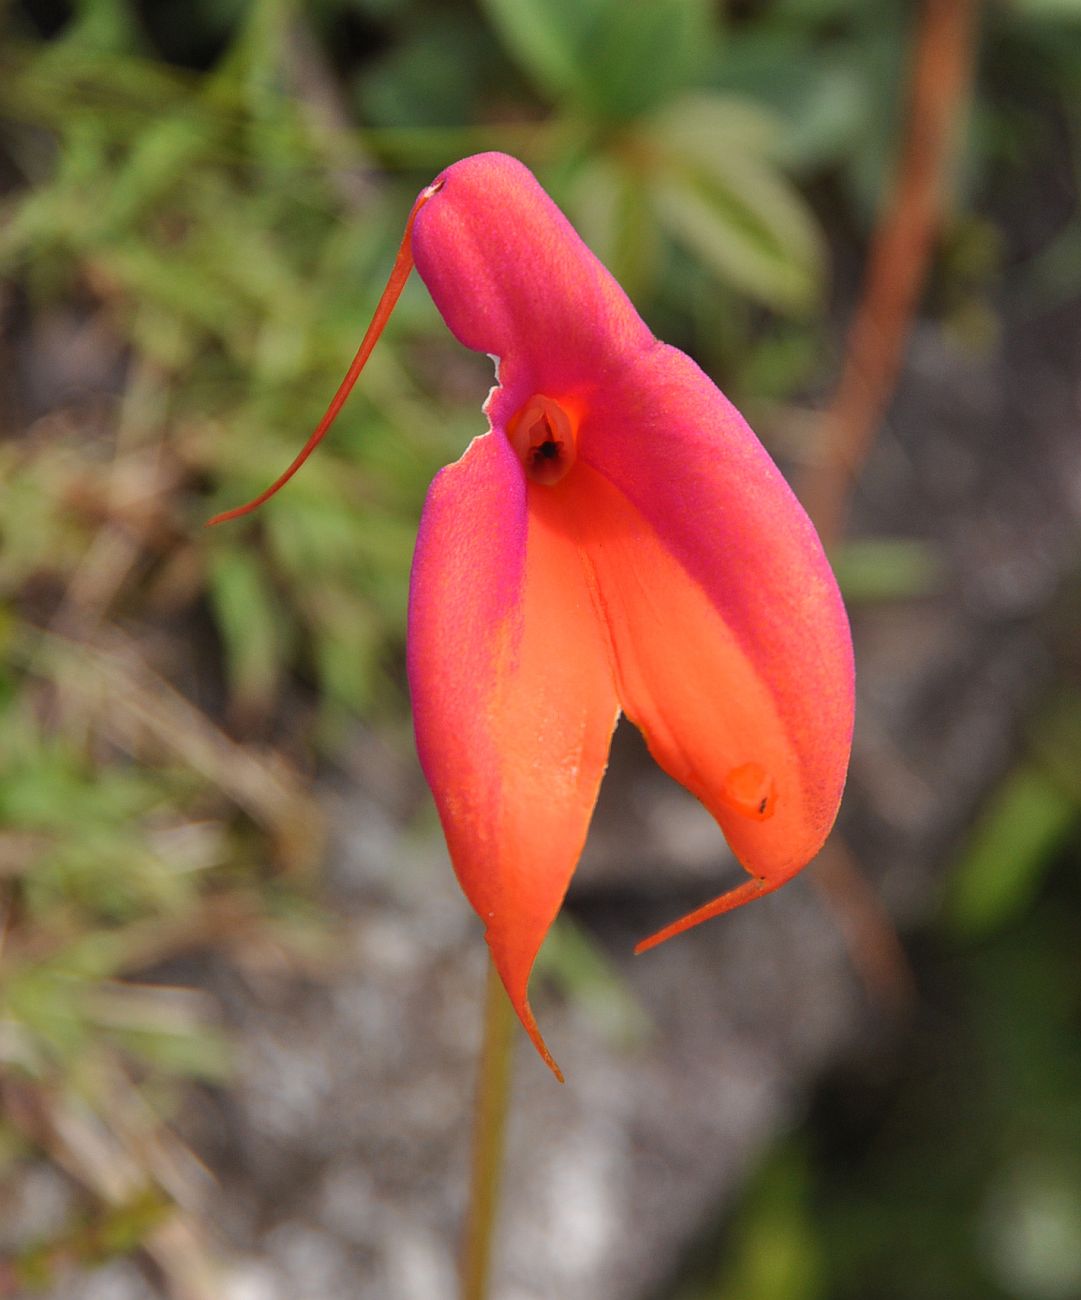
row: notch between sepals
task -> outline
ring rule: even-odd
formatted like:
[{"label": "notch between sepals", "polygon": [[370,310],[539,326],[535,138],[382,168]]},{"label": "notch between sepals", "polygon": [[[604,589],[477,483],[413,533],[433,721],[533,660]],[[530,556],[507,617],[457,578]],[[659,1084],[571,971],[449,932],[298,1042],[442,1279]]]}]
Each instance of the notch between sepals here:
[{"label": "notch between sepals", "polygon": [[245,504],[220,513],[208,520],[206,526],[213,526],[245,515],[255,510],[279,491],[297,472],[323,439],[346,401],[394,310],[414,265],[412,250],[412,228],[417,215],[423,206],[444,187],[445,180],[438,179],[419,194],[409,214],[401,243],[385,287],[353,361],[321,420],[291,464],[269,487]]}]

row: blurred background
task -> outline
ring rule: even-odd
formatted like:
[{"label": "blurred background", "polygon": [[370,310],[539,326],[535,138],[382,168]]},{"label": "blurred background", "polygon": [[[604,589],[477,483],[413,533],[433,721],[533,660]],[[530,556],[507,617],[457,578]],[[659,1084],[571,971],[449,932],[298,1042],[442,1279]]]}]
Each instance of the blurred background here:
[{"label": "blurred background", "polygon": [[492,147],[523,158],[622,282],[656,333],[691,353],[744,411],[808,503],[830,547],[854,621],[861,696],[854,762],[838,833],[818,863],[780,893],[634,961],[632,943],[737,878],[714,824],[621,727],[586,858],[533,979],[534,1004],[568,1085],[519,1045],[494,1294],[502,1300],[1068,1300],[1081,1296],[1081,7],[1075,0],[520,0],[7,0],[0,26],[0,1295],[73,1300],[423,1300],[453,1295],[485,960],[480,928],[457,891],[413,751],[403,668],[406,592],[415,527],[428,481],[481,430],[491,364],[455,344],[415,277],[334,433],[289,489],[257,516],[205,533],[206,517],[249,498],[289,462],[335,390],[378,298],[414,194],[451,160]]}]

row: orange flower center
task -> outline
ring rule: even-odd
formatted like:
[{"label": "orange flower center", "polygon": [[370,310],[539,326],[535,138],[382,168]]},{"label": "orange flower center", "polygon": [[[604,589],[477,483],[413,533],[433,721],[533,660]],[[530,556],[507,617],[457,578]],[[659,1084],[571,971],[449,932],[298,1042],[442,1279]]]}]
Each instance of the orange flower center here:
[{"label": "orange flower center", "polygon": [[575,461],[578,419],[576,414],[548,396],[533,395],[519,410],[508,424],[508,437],[530,481],[546,485],[555,484],[565,476]]}]

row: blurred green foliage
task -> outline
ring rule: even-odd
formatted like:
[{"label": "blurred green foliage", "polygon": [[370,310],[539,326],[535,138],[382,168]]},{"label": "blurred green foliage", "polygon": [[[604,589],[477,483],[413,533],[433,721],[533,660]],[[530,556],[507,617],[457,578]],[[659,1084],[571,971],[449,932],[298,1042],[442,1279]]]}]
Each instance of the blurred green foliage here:
[{"label": "blurred green foliage", "polygon": [[915,951],[921,1006],[887,1071],[879,1061],[828,1080],[807,1120],[768,1154],[739,1207],[676,1293],[680,1300],[916,1300],[933,1295],[988,1300],[1070,1300],[1081,1291],[1081,971],[1077,958],[1081,892],[1081,698],[1055,698],[1034,728],[1024,759],[1006,774],[961,851],[934,931]]},{"label": "blurred green foliage", "polygon": [[[61,1275],[75,1267],[89,1268],[139,1249],[150,1233],[167,1219],[169,1206],[160,1195],[144,1192],[131,1200],[73,1222],[59,1238],[36,1243],[24,1251],[11,1268],[12,1284],[23,1294],[46,1290]],[[5,1280],[5,1275],[0,1272],[0,1286]]]},{"label": "blurred green foliage", "polygon": [[[1077,960],[1077,918],[1081,911],[1081,852],[1076,838],[1043,857],[1046,887],[991,931],[926,950],[920,960],[922,1011],[890,1076],[840,1077],[827,1085],[803,1131],[776,1147],[752,1181],[744,1203],[721,1239],[722,1262],[703,1268],[701,1280],[678,1293],[681,1300],[910,1300],[931,1296],[978,1300],[1069,1300],[1081,1291],[1081,975]],[[1002,797],[1013,802],[1018,786],[1012,777]]]},{"label": "blurred green foliage", "polygon": [[[333,751],[356,717],[395,723],[404,714],[401,659],[412,538],[427,482],[479,429],[490,364],[463,355],[414,283],[332,437],[270,511],[207,535],[204,518],[254,495],[287,464],[333,393],[376,301],[415,191],[456,156],[501,147],[529,162],[662,335],[693,351],[742,404],[779,403],[821,385],[828,358],[826,242],[813,204],[846,232],[866,233],[896,150],[902,58],[912,8],[901,0],[783,0],[726,7],[703,0],[197,0],[79,0],[69,6],[27,2],[0,10],[0,298],[9,389],[0,420],[0,1097],[48,1101],[74,1134],[101,1124],[131,1154],[118,1097],[168,1119],[179,1079],[224,1077],[229,1054],[205,998],[147,979],[145,972],[203,943],[238,949],[271,941],[302,951],[309,937],[306,869],[318,855],[318,832],[298,772]],[[766,1300],[827,1296],[1068,1295],[1078,1254],[1077,1058],[1061,1045],[1078,1013],[1075,947],[1057,911],[1076,838],[1081,718],[1075,703],[1051,710],[966,847],[946,901],[938,977],[956,993],[944,1013],[972,1056],[1004,1065],[970,1080],[964,1054],[918,1057],[900,1113],[858,1161],[793,1141],[761,1173],[727,1238],[727,1261],[686,1295]],[[1066,0],[1015,0],[990,14],[984,42],[1010,94],[978,100],[965,185],[1049,146],[1028,111],[1026,68],[1041,67],[1041,92],[1079,136],[1081,30]],[[850,599],[898,599],[936,590],[943,566],[925,543],[878,538],[852,545],[837,561]],[[960,221],[939,292],[960,329],[978,338],[1002,251],[990,223]],[[633,1039],[641,1019],[580,933],[563,929],[548,956],[554,974],[608,1009],[614,1034]],[[128,1233],[72,1228],[79,1258],[103,1258],[150,1231],[166,1193],[149,1165],[103,1217]],[[1033,256],[1020,292],[1044,302],[1077,288],[1081,224],[1073,213]],[[0,1125],[0,1163],[36,1143],[69,1167],[77,1154],[15,1104]],[[54,1264],[50,1242],[27,1245],[20,1281],[46,1284]]]}]

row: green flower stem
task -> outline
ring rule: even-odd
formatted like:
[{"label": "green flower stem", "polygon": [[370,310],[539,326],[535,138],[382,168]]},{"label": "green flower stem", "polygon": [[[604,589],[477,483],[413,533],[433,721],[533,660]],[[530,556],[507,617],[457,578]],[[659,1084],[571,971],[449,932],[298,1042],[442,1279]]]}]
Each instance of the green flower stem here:
[{"label": "green flower stem", "polygon": [[514,1028],[514,1013],[494,966],[489,962],[487,978],[484,1020],[484,1035],[481,1050],[475,1107],[471,1190],[461,1258],[461,1300],[487,1300],[492,1249],[498,1210],[511,1071]]}]

